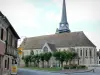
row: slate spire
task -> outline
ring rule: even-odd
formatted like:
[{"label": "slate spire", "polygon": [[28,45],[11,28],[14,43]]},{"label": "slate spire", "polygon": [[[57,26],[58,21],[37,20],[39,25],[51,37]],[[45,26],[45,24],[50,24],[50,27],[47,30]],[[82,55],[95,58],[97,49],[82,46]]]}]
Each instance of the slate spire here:
[{"label": "slate spire", "polygon": [[66,12],[66,5],[65,0],[63,0],[63,4],[62,11],[61,23],[67,23],[67,19]]},{"label": "slate spire", "polygon": [[67,21],[66,9],[66,5],[65,0],[63,0],[62,11],[61,21],[58,29],[58,32],[55,33],[59,33],[70,32],[69,25]]}]

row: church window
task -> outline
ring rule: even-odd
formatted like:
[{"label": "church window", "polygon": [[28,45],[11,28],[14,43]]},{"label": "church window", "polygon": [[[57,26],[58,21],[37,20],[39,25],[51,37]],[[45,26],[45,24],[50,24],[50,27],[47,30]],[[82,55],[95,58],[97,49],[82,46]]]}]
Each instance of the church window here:
[{"label": "church window", "polygon": [[80,51],[80,56],[82,56],[82,48]]},{"label": "church window", "polygon": [[88,48],[86,48],[86,55],[87,57],[87,52]]},{"label": "church window", "polygon": [[100,55],[99,58],[100,60]]},{"label": "church window", "polygon": [[99,63],[100,65],[100,60]]},{"label": "church window", "polygon": [[43,52],[48,52],[48,48],[46,47],[45,46],[43,50],[45,51]]},{"label": "church window", "polygon": [[90,53],[90,58],[92,56],[92,52],[91,48],[89,49]]},{"label": "church window", "polygon": [[79,50],[77,47],[77,52],[78,54]]},{"label": "church window", "polygon": [[86,57],[87,55],[87,49],[86,51]]}]

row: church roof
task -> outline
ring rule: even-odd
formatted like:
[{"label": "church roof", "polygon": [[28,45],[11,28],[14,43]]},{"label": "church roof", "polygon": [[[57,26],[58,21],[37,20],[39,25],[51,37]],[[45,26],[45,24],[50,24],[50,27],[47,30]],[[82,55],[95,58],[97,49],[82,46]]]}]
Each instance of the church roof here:
[{"label": "church roof", "polygon": [[83,32],[84,31],[78,31],[80,32],[76,32],[64,33],[58,34],[46,35],[34,37],[32,37],[24,39],[24,40],[21,45],[22,46],[24,50],[35,49],[41,49],[43,46],[45,42],[47,42],[51,44],[55,44],[55,47],[59,47],[57,48],[64,47],[70,47],[83,46],[96,47],[86,36]]},{"label": "church roof", "polygon": [[53,44],[47,43],[50,48],[52,51],[56,51],[57,50],[55,46],[55,44]]}]

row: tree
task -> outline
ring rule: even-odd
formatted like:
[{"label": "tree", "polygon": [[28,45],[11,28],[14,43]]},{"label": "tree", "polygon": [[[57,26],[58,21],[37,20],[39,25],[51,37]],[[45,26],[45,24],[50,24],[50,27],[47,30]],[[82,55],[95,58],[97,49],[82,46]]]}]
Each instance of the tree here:
[{"label": "tree", "polygon": [[33,49],[32,51],[31,49],[30,55],[34,55]]},{"label": "tree", "polygon": [[24,56],[23,61],[24,59],[25,65],[27,68],[29,66],[30,58],[29,60],[30,56],[29,55],[25,55],[27,56]]},{"label": "tree", "polygon": [[46,52],[48,53],[44,53],[44,57],[45,55],[44,59],[47,63],[47,67],[49,67],[49,61],[52,56],[52,53],[50,52]]},{"label": "tree", "polygon": [[36,60],[35,55],[32,55],[31,58],[32,63],[33,61],[35,68],[36,66]]},{"label": "tree", "polygon": [[44,69],[44,63],[45,57],[44,53],[41,53],[40,55],[40,59],[42,62],[42,66]]},{"label": "tree", "polygon": [[41,56],[37,54],[35,55],[34,56],[34,57],[36,60],[37,65],[35,65],[39,67],[40,57]]},{"label": "tree", "polygon": [[70,58],[67,50],[65,53],[65,58],[66,66]]},{"label": "tree", "polygon": [[33,55],[34,57],[34,53],[32,49],[30,53],[30,59],[29,57],[30,61],[30,65],[31,67],[32,59]]},{"label": "tree", "polygon": [[56,60],[60,61],[61,67],[63,67],[63,62],[65,61],[66,55],[64,51],[60,52],[56,51],[58,52],[54,52],[53,55],[56,59]]}]

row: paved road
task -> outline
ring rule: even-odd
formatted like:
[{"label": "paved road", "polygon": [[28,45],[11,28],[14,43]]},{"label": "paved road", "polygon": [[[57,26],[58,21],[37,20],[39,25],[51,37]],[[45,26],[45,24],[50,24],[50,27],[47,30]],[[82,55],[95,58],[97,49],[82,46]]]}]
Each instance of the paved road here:
[{"label": "paved road", "polygon": [[54,73],[42,71],[33,70],[23,69],[19,69],[18,71],[18,75],[100,75],[100,68],[95,69],[95,72],[94,73],[92,72],[79,73],[74,73],[66,74],[58,73]]},{"label": "paved road", "polygon": [[18,75],[66,75],[66,74],[54,73],[42,71],[33,70],[23,69],[19,69],[18,71]]}]

